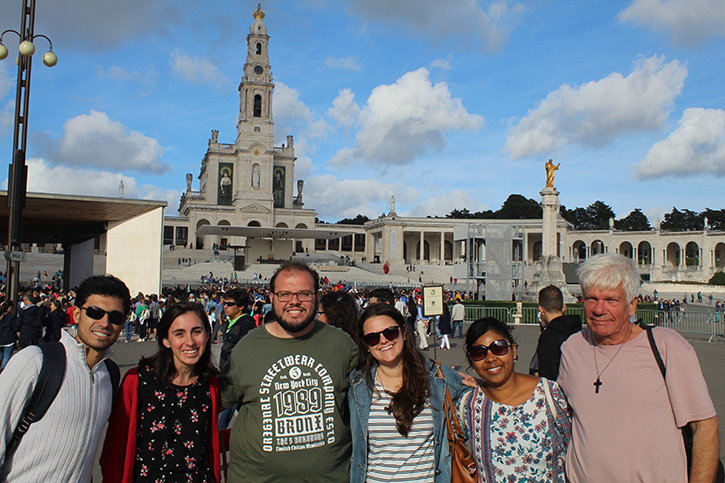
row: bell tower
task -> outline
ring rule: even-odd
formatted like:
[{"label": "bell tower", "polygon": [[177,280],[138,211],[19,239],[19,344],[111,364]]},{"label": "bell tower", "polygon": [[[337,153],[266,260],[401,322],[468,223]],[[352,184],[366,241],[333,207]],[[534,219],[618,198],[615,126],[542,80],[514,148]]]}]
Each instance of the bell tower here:
[{"label": "bell tower", "polygon": [[243,141],[244,146],[238,146],[243,149],[248,148],[250,142],[262,144],[269,151],[273,151],[273,130],[274,124],[272,110],[273,91],[274,87],[268,51],[269,38],[264,21],[265,14],[259,4],[257,10],[253,13],[254,19],[247,37],[248,51],[243,75],[239,86],[240,98],[240,111],[237,129],[237,146]]}]

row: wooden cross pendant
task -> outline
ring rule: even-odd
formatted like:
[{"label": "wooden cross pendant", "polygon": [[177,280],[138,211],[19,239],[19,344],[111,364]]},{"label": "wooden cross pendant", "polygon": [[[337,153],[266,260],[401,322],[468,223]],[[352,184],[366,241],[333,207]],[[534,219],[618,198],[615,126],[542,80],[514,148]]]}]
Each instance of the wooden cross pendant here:
[{"label": "wooden cross pendant", "polygon": [[595,392],[595,393],[599,393],[600,386],[603,384],[600,380],[599,376],[596,381],[592,384],[596,387]]}]

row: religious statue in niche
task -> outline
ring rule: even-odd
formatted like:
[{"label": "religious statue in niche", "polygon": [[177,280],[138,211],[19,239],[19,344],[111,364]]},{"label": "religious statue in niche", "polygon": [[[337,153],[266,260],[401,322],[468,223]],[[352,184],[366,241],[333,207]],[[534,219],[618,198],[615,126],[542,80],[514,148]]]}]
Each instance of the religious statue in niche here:
[{"label": "religious statue in niche", "polygon": [[301,179],[297,181],[297,196],[295,197],[294,204],[298,206],[302,206],[304,203],[303,204],[302,192],[304,184],[304,181]]},{"label": "religious statue in niche", "polygon": [[219,185],[218,204],[223,205],[232,205],[233,176],[233,165],[230,163],[219,163]]},{"label": "religious statue in niche", "polygon": [[254,164],[253,168],[252,169],[251,184],[252,188],[257,189],[259,189],[260,185],[260,168],[258,164]]},{"label": "religious statue in niche", "polygon": [[274,208],[284,208],[285,190],[285,167],[279,166],[275,166],[273,172],[273,184],[272,188],[273,192]]},{"label": "religious statue in niche", "polygon": [[555,171],[559,169],[560,163],[555,166],[550,158],[545,165],[546,173],[546,188],[554,188],[554,181]]}]

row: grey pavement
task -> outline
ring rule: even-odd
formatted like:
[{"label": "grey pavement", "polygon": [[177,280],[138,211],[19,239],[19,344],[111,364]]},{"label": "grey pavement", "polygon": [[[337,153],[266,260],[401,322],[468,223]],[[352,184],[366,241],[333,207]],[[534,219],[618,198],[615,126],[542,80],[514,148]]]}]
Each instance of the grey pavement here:
[{"label": "grey pavement", "polygon": [[[688,340],[696,351],[716,409],[719,415],[725,414],[725,384],[722,377],[722,365],[725,360],[725,341],[707,343],[707,336],[686,336]],[[119,365],[123,373],[136,365],[142,356],[152,355],[158,348],[157,343],[151,341],[140,343],[135,342],[125,343],[120,338],[113,348],[115,354],[113,358]],[[527,373],[529,363],[535,350],[539,334],[538,326],[526,325],[514,326],[513,335],[519,347],[518,352],[517,371]],[[434,347],[432,336],[428,338],[430,347],[424,351],[427,357],[436,359],[457,369],[462,372],[466,372],[468,368],[465,357],[463,339],[451,339],[451,351],[445,351],[438,348],[440,339]],[[725,455],[725,430],[721,429],[720,436],[721,458]],[[94,481],[101,481],[100,468],[97,463],[94,473]],[[221,344],[214,344],[212,348],[217,359],[221,348]],[[469,324],[464,323],[464,335]]]}]

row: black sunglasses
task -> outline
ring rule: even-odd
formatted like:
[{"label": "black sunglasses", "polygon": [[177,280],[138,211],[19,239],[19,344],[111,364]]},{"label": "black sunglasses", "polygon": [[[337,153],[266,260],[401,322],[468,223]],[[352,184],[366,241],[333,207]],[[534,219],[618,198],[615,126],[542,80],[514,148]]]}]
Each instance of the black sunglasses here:
[{"label": "black sunglasses", "polygon": [[511,343],[504,339],[500,339],[492,342],[488,347],[484,345],[478,345],[470,347],[468,351],[469,357],[474,361],[479,361],[485,358],[489,350],[490,350],[493,355],[500,356],[506,355],[508,353]]},{"label": "black sunglasses", "polygon": [[118,311],[106,311],[98,307],[94,306],[90,306],[86,307],[78,307],[82,310],[85,310],[88,317],[95,320],[101,320],[107,314],[110,322],[115,325],[123,325],[126,320],[126,316],[122,312]]},{"label": "black sunglasses", "polygon": [[225,301],[224,303],[223,301],[223,305],[228,306],[237,306],[238,304],[234,302],[229,302]]},{"label": "black sunglasses", "polygon": [[399,337],[400,333],[400,326],[393,326],[378,332],[369,333],[362,336],[362,340],[367,346],[372,347],[376,346],[380,341],[380,337],[381,333],[388,341],[394,341]]}]

